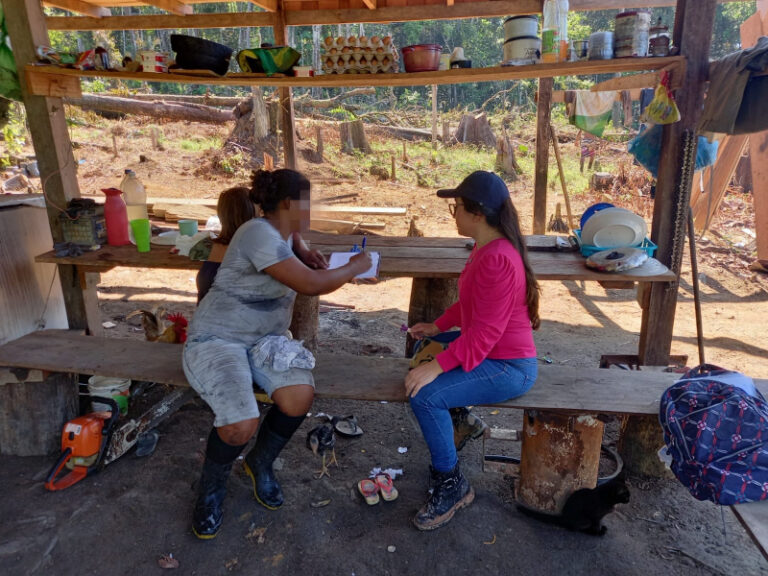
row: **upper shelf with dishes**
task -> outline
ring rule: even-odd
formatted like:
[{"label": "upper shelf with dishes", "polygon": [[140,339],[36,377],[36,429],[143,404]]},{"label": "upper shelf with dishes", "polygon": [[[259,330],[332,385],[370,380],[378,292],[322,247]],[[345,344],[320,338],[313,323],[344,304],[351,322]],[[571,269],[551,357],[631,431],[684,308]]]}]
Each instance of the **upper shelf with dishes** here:
[{"label": "upper shelf with dishes", "polygon": [[649,72],[683,65],[686,58],[679,56],[648,58],[632,58],[570,62],[546,63],[521,66],[500,66],[480,68],[453,69],[440,71],[363,74],[324,74],[311,77],[298,77],[275,74],[269,77],[265,74],[231,73],[221,76],[210,71],[178,70],[168,73],[138,72],[117,72],[105,70],[82,70],[49,66],[28,65],[25,69],[28,85],[32,94],[47,96],[71,96],[72,82],[79,84],[79,77],[96,77],[155,82],[172,82],[196,84],[229,85],[252,85],[286,87],[336,87],[436,85],[526,79],[533,78],[643,71]]}]

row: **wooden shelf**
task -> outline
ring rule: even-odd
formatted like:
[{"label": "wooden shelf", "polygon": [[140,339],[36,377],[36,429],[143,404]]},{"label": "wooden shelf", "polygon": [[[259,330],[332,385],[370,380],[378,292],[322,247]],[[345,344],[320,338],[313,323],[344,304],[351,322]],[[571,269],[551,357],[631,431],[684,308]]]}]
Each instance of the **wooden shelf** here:
[{"label": "wooden shelf", "polygon": [[212,73],[191,71],[164,74],[140,72],[135,73],[104,71],[86,71],[48,66],[27,65],[25,69],[29,89],[34,95],[49,96],[77,96],[71,92],[77,79],[93,77],[154,82],[175,82],[179,83],[242,86],[252,85],[286,87],[338,87],[403,86],[468,83],[513,80],[546,77],[587,75],[636,71],[655,71],[663,68],[683,66],[686,58],[680,56],[654,58],[633,58],[541,64],[536,65],[478,68],[428,72],[387,74],[336,74],[297,78],[278,75],[270,77],[255,74],[231,73],[221,77]]}]

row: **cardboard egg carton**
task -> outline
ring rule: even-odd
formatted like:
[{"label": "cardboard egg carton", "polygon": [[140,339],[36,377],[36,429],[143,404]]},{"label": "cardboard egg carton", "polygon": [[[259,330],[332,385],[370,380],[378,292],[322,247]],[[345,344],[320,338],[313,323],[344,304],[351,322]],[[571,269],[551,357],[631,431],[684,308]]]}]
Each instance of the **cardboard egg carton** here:
[{"label": "cardboard egg carton", "polygon": [[394,73],[398,71],[399,54],[388,35],[382,38],[375,36],[369,38],[362,36],[351,36],[347,38],[341,37],[336,38],[330,37],[325,38],[321,55],[321,67],[324,73],[328,74],[359,73]]}]

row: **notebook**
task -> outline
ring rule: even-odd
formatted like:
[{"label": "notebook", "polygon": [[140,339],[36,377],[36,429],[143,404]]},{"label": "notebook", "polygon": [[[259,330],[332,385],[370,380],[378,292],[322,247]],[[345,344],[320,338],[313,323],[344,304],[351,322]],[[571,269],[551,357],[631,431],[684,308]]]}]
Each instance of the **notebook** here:
[{"label": "notebook", "polygon": [[[334,252],[330,254],[329,265],[329,269],[333,269],[341,267],[347,264],[352,256],[358,253],[356,252]],[[372,261],[372,266],[365,272],[354,277],[360,279],[373,278],[377,278],[379,269],[380,255],[378,252],[368,252]]]}]

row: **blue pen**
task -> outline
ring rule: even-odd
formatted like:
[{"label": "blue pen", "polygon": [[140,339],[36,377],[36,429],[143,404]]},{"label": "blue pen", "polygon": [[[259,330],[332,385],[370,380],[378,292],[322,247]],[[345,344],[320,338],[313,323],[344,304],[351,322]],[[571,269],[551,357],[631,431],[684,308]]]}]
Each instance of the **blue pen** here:
[{"label": "blue pen", "polygon": [[354,244],[352,248],[351,252],[356,253],[360,251],[358,245],[356,244]]},{"label": "blue pen", "polygon": [[362,241],[362,249],[363,253],[365,251],[367,236],[364,236],[363,240]]}]

